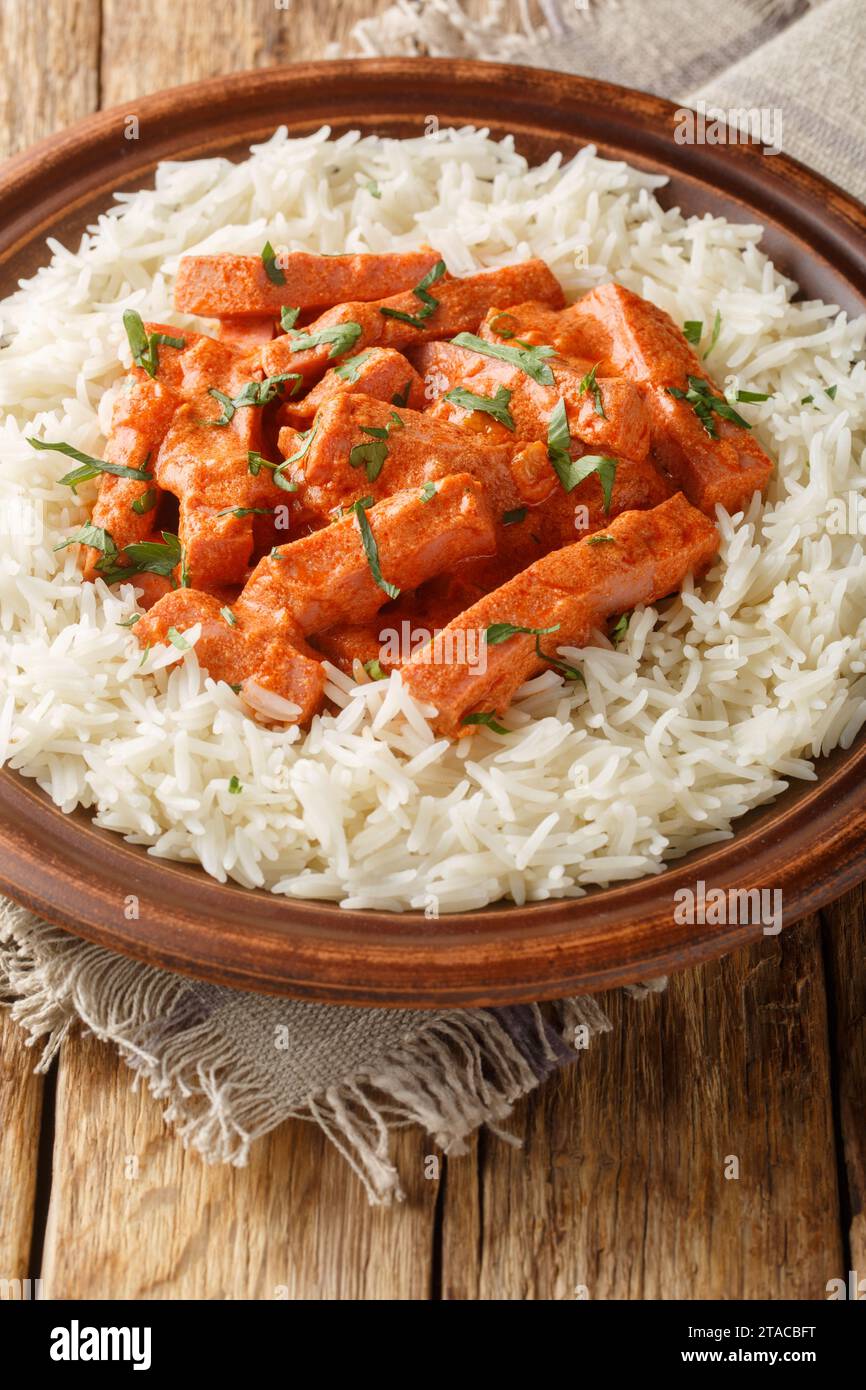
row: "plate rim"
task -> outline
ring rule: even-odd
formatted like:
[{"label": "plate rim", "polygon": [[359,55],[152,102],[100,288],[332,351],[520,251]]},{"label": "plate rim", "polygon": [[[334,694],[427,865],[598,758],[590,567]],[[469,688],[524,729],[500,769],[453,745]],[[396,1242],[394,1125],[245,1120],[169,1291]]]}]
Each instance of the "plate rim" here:
[{"label": "plate rim", "polygon": [[[0,889],[63,929],[151,964],[236,987],[334,1003],[430,1008],[524,1002],[632,982],[711,959],[762,935],[760,925],[678,932],[659,918],[659,893],[650,890],[663,880],[668,918],[676,888],[695,884],[694,865],[715,867],[713,886],[750,890],[770,880],[785,893],[786,925],[866,879],[866,813],[859,790],[866,767],[866,738],[850,749],[819,760],[817,779],[780,814],[771,815],[778,801],[761,809],[753,828],[656,874],[587,895],[518,907],[493,906],[470,913],[442,915],[431,930],[421,915],[358,911],[216,883],[200,870],[153,858],[115,833],[82,826],[80,815],[65,816],[32,781],[4,767],[0,776]],[[382,60],[338,60],[252,70],[167,89],[135,101],[138,119],[159,122],[212,109],[214,102],[254,96],[264,108],[278,95],[344,82],[363,98],[398,78],[418,90],[418,75],[460,89],[464,100],[504,82],[523,96],[528,117],[544,111],[564,120],[564,108],[614,112],[627,123],[645,122],[657,143],[659,123],[683,108],[651,93],[551,70],[462,60],[393,58]],[[82,171],[85,188],[77,202],[63,204],[68,215],[128,179],[99,182],[100,169],[127,108],[115,107],[91,115],[18,154],[0,168],[0,269],[23,248],[43,243],[46,227],[58,221],[57,199],[38,198],[40,187],[52,186],[71,155],[87,151]],[[722,184],[734,197],[745,170],[750,188],[769,174],[783,184],[772,203],[788,236],[798,236],[800,222],[817,223],[827,236],[806,249],[866,298],[866,208],[830,181],[784,153],[766,157],[756,145],[717,146],[734,153]],[[201,919],[216,905],[215,894],[238,909],[255,900],[255,928],[245,932],[222,920],[216,931]],[[125,925],[116,921],[118,890],[136,882],[140,916]],[[706,147],[682,146],[682,178],[700,178]],[[140,181],[165,154],[160,146],[150,159],[127,162],[132,181]],[[794,192],[814,207],[802,209],[792,232],[785,214]],[[548,138],[579,140],[547,121]],[[735,861],[745,849],[755,852],[747,873]],[[830,840],[816,848],[815,826],[830,830]],[[637,937],[625,930],[639,911],[644,916]],[[788,822],[789,837],[776,844],[772,831]],[[199,158],[201,146],[189,146],[174,157]],[[167,921],[165,893],[175,895]],[[502,127],[475,114],[475,124]],[[208,148],[226,144],[217,133]],[[373,111],[366,124],[386,116]]]}]

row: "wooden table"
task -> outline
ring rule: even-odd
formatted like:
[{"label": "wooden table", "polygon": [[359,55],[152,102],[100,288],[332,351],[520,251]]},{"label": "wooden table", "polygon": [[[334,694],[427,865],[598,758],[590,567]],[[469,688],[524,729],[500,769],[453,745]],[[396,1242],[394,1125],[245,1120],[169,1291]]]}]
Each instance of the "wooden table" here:
[{"label": "wooden table", "polygon": [[[423,1176],[430,1143],[419,1131],[401,1134],[396,1146],[410,1189],[407,1204],[390,1211],[369,1209],[355,1177],[315,1127],[294,1121],[257,1145],[248,1169],[211,1168],[179,1146],[150,1097],[130,1090],[130,1074],[111,1049],[90,1039],[67,1041],[49,1076],[37,1078],[18,1029],[3,1018],[0,1090],[0,1277],[40,1277],[50,1298],[349,1298],[468,1299],[589,1298],[823,1298],[828,1279],[866,1268],[866,903],[858,891],[776,938],[672,981],[669,991],[642,1002],[601,996],[615,1027],[573,1066],[519,1107],[510,1123],[522,1149],[482,1134],[467,1157],[442,1161],[438,1181]],[[0,94],[0,154],[5,155],[103,105],[124,104],[133,115],[138,94],[241,68],[322,56],[325,46],[386,0],[293,0],[286,11],[267,0],[155,0],[137,7],[124,0],[65,0],[51,5],[5,0],[0,13],[0,51],[8,80]]]}]

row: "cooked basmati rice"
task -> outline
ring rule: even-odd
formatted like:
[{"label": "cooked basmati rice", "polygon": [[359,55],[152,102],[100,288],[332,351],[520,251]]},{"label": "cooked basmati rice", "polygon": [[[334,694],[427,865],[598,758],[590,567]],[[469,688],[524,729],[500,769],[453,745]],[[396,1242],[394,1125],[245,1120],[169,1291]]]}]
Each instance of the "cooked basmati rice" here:
[{"label": "cooked basmati rice", "polygon": [[[592,147],[531,169],[510,142],[465,129],[408,141],[319,134],[291,141],[282,129],[240,165],[214,159],[162,165],[154,190],[122,195],[74,251],[50,240],[51,262],[0,307],[0,406],[6,412],[0,433],[0,644],[5,695],[0,704],[0,757],[44,788],[63,810],[91,807],[96,822],[166,858],[196,861],[217,878],[359,909],[461,911],[507,897],[519,903],[583,894],[588,887],[655,873],[691,848],[729,838],[735,818],[777,796],[793,778],[815,778],[814,759],[854,740],[866,718],[866,562],[860,535],[834,533],[830,508],[863,496],[866,398],[862,350],[866,324],[819,302],[792,302],[795,289],[759,250],[761,228],[662,210],[654,194],[664,180],[597,157]],[[437,246],[456,275],[540,255],[572,296],[612,276],[667,309],[677,321],[723,319],[708,369],[728,386],[772,392],[767,402],[741,407],[779,465],[766,502],[733,519],[720,512],[722,560],[697,589],[632,616],[624,640],[561,653],[585,671],[586,687],[565,683],[550,669],[528,683],[505,718],[505,738],[483,727],[456,745],[437,738],[395,674],[378,682],[328,669],[328,694],[336,708],[304,731],[255,723],[234,691],[202,673],[194,651],[161,646],[144,655],[123,621],[134,613],[134,590],[81,583],[74,550],[51,550],[88,516],[94,485],[73,493],[57,484],[69,462],[27,446],[33,432],[99,455],[125,360],[122,309],[175,323],[170,288],[184,252],[259,252],[266,239],[289,248],[334,252]]]}]

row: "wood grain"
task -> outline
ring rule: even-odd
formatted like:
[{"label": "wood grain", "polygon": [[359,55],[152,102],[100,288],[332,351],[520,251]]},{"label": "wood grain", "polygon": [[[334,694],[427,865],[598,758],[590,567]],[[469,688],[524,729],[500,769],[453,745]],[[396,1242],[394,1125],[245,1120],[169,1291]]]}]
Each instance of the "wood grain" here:
[{"label": "wood grain", "polygon": [[306,1122],[294,1121],[255,1145],[249,1167],[207,1166],[197,1154],[185,1150],[163,1123],[159,1106],[146,1093],[130,1089],[130,1072],[109,1047],[89,1037],[64,1048],[57,1094],[52,1190],[45,1239],[43,1273],[45,1297],[84,1299],[423,1299],[429,1296],[437,1183],[424,1178],[425,1141],[419,1133],[401,1135],[396,1147],[407,1178],[408,1202],[398,1211],[370,1210],[356,1176],[322,1133]]},{"label": "wood grain", "polygon": [[24,1280],[35,1277],[38,1271],[32,1267],[30,1259],[34,1218],[43,1080],[32,1071],[39,1053],[25,1046],[25,1035],[6,1012],[0,1012],[0,1280]]},{"label": "wood grain", "polygon": [[0,56],[7,78],[0,85],[0,157],[4,158],[94,110],[99,103],[99,62],[100,0],[76,0],[75,5],[63,2],[34,5],[31,0],[4,0],[0,8]]},{"label": "wood grain", "polygon": [[[525,1148],[512,1150],[485,1136],[477,1149],[478,1168],[449,1162],[444,1208],[443,1297],[455,1299],[706,1299],[815,1299],[842,1265],[823,977],[818,924],[812,919],[779,938],[671,980],[668,992],[638,1003],[619,996],[605,1001],[614,1025],[558,1083],[534,1094],[522,1107],[516,1127]],[[740,1176],[727,1178],[734,1157]]]},{"label": "wood grain", "polygon": [[825,908],[821,914],[825,925],[825,946],[831,990],[830,1021],[835,1063],[834,1089],[840,1138],[844,1160],[844,1190],[843,1213],[850,1258],[848,1269],[859,1271],[860,1278],[866,1278],[866,1076],[866,950],[864,944],[866,917],[866,896],[862,888]]}]

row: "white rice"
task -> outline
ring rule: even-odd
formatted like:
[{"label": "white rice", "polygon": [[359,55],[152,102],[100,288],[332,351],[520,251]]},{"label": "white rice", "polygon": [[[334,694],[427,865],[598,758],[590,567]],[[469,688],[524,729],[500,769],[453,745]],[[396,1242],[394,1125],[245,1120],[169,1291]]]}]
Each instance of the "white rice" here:
[{"label": "white rice", "polygon": [[[866,561],[861,538],[828,528],[828,507],[866,489],[862,467],[866,432],[864,325],[819,302],[791,302],[794,290],[759,250],[761,229],[661,210],[653,193],[662,181],[584,151],[531,169],[511,146],[469,129],[403,142],[353,136],[289,140],[282,130],[238,166],[216,159],[162,165],[155,190],[123,196],[74,251],[51,241],[52,261],[0,307],[0,408],[0,502],[4,532],[0,564],[0,757],[45,788],[60,808],[91,807],[96,822],[167,858],[197,861],[216,878],[356,908],[466,910],[506,897],[520,903],[582,894],[587,887],[654,873],[690,848],[729,838],[735,818],[778,795],[793,778],[815,778],[814,759],[854,740],[866,718]],[[721,515],[722,561],[702,584],[656,610],[636,611],[622,644],[563,653],[585,670],[586,687],[566,685],[550,670],[528,683],[507,717],[508,738],[483,729],[455,745],[437,738],[398,680],[353,682],[330,666],[328,692],[339,710],[315,719],[310,730],[266,728],[249,717],[239,697],[201,672],[193,649],[156,648],[143,658],[131,631],[116,624],[134,612],[134,591],[81,583],[74,550],[51,550],[88,516],[93,484],[74,495],[57,483],[69,460],[30,449],[23,436],[35,432],[99,455],[124,357],[122,309],[178,323],[171,307],[172,279],[182,252],[259,251],[267,238],[277,245],[330,252],[436,245],[455,274],[541,255],[572,296],[613,275],[684,321],[722,316],[721,336],[707,368],[728,385],[773,392],[767,403],[742,407],[779,466],[765,504],[754,502],[745,518]],[[38,512],[42,535],[24,525],[26,506]]]}]

